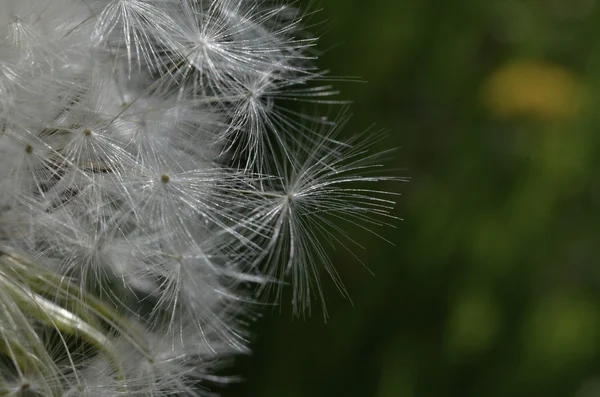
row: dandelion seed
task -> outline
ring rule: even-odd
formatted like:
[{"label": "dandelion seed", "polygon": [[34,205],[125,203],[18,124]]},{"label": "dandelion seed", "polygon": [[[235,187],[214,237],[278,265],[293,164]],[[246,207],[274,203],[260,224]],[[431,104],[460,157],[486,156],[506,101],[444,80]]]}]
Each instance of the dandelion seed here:
[{"label": "dandelion seed", "polygon": [[[282,280],[291,275],[293,287],[292,303],[296,314],[303,315],[310,311],[312,298],[316,297],[322,302],[323,315],[328,317],[320,281],[320,267],[324,268],[342,294],[349,298],[340,278],[327,254],[326,245],[340,245],[350,251],[351,245],[361,247],[359,243],[351,238],[338,224],[344,221],[376,235],[375,227],[388,226],[395,217],[390,214],[394,202],[387,197],[390,193],[354,186],[358,184],[403,180],[395,177],[375,176],[368,175],[381,166],[376,162],[385,152],[369,153],[369,147],[374,143],[372,139],[356,140],[344,143],[335,139],[336,132],[343,124],[343,120],[335,127],[322,132],[322,138],[317,141],[306,140],[306,144],[300,145],[292,152],[288,151],[274,161],[274,167],[282,172],[281,178],[265,180],[255,193],[258,200],[246,221],[249,229],[256,233],[255,238],[263,239],[264,253],[258,257],[257,266],[265,266],[263,271],[269,278]],[[266,284],[259,289],[269,291],[274,284]],[[281,300],[281,287],[276,294]]]}]

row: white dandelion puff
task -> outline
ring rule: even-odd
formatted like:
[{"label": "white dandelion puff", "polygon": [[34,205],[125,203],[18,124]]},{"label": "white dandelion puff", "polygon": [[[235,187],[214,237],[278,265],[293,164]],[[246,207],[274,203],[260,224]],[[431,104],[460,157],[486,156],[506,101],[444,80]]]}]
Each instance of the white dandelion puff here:
[{"label": "white dandelion puff", "polygon": [[315,297],[323,303],[323,313],[327,315],[321,281],[327,273],[345,295],[342,280],[328,254],[329,246],[360,247],[343,225],[379,234],[379,228],[394,222],[392,196],[376,187],[382,182],[400,179],[381,172],[382,154],[370,148],[381,136],[370,132],[344,141],[336,134],[346,117],[331,121],[306,115],[288,106],[294,100],[317,106],[344,103],[329,97],[337,93],[314,64],[316,39],[302,32],[306,13],[294,7],[264,0],[0,0],[0,283],[0,395],[57,397],[178,396],[215,396],[207,385],[235,380],[218,374],[232,356],[249,353],[248,325],[273,291],[278,304],[286,282],[291,281],[293,312],[299,315],[307,314]]}]

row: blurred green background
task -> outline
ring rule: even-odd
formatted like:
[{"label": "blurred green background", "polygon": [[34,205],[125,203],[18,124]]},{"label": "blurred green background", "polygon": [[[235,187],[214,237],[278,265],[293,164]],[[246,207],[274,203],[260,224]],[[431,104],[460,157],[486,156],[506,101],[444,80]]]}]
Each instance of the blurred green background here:
[{"label": "blurred green background", "polygon": [[328,20],[319,46],[327,50],[318,64],[339,76],[359,76],[369,83],[336,82],[346,98],[354,100],[352,121],[346,129],[349,134],[363,131],[373,124],[390,131],[390,138],[379,147],[399,146],[389,166],[412,182],[390,184],[385,188],[402,193],[394,214],[404,219],[395,228],[380,231],[395,247],[370,235],[355,235],[367,249],[357,251],[374,276],[342,250],[334,252],[334,261],[353,299],[353,306],[339,296],[331,282],[324,281],[331,319],[325,324],[317,311],[306,320],[292,320],[289,306],[276,313],[267,312],[254,326],[254,356],[237,359],[233,373],[241,373],[247,381],[226,388],[224,396],[298,397],[315,396],[375,397],[514,396],[600,396],[600,35],[600,2],[593,0],[371,0],[317,0],[324,7],[310,21]]}]

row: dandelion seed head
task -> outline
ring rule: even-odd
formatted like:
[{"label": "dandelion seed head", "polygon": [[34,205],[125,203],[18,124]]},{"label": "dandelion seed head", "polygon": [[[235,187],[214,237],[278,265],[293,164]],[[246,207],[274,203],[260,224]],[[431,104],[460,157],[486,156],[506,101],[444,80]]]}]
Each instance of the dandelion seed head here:
[{"label": "dandelion seed head", "polygon": [[337,132],[345,118],[313,117],[290,110],[286,101],[337,104],[326,98],[336,93],[314,65],[316,40],[301,30],[305,13],[291,6],[259,0],[0,0],[0,151],[0,313],[0,394],[73,397],[160,396],[204,396],[203,383],[228,380],[216,372],[227,357],[248,352],[247,322],[265,301],[281,302],[283,284],[291,280],[293,311],[298,315],[309,313],[316,298],[326,314],[321,280],[328,274],[343,294],[347,294],[328,254],[328,247],[359,245],[340,226],[345,222],[371,232],[393,220],[389,195],[374,188],[353,186],[397,179],[377,176],[379,154],[370,152],[375,133],[364,140],[338,140]]}]

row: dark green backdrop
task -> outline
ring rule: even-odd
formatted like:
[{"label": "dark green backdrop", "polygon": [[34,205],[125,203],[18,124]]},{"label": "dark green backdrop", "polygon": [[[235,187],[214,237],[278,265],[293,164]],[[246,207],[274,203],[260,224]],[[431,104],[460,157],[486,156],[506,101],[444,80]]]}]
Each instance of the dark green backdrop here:
[{"label": "dark green backdrop", "polygon": [[254,327],[254,356],[239,359],[233,372],[241,373],[248,381],[225,389],[224,396],[269,397],[345,396],[350,397],[600,396],[600,2],[593,0],[360,0],[317,0],[323,8],[310,21],[328,20],[314,29],[324,33],[319,45],[326,51],[319,64],[339,76],[359,76],[369,83],[335,83],[343,92],[341,98],[352,98],[354,117],[346,132],[357,133],[373,124],[389,130],[391,137],[379,147],[399,146],[389,166],[413,180],[409,183],[392,183],[385,188],[402,193],[395,214],[405,220],[382,233],[395,247],[369,235],[354,234],[368,249],[356,251],[376,276],[372,275],[342,250],[334,252],[334,260],[353,298],[354,306],[340,298],[331,283],[326,283],[331,318],[326,325],[318,312],[308,319],[292,321],[288,305],[280,313],[268,313]]}]

